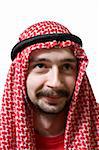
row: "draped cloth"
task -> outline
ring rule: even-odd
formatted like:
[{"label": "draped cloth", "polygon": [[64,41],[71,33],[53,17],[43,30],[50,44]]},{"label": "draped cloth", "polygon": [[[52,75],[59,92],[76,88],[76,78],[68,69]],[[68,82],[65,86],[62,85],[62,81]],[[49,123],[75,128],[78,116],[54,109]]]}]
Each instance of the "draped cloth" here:
[{"label": "draped cloth", "polygon": [[[4,94],[3,94],[1,111],[0,116],[0,150],[36,150],[35,134],[33,120],[33,110],[27,98],[26,89],[26,82],[30,53],[34,50],[39,50],[45,48],[50,50],[52,48],[56,46],[60,48],[69,47],[73,52],[78,62],[78,74],[76,82],[74,91],[70,105],[66,122],[65,134],[64,139],[64,150],[99,150],[99,107],[96,101],[89,81],[86,72],[86,68],[88,63],[88,59],[84,51],[80,45],[74,42],[69,40],[59,42],[61,41],[52,40],[54,41],[49,41],[41,43],[36,43],[25,48],[17,54],[16,58],[13,60],[8,73],[5,85]],[[20,41],[39,35],[47,34],[60,33],[64,33],[68,34],[71,32],[67,28],[60,24],[56,22],[50,21],[44,21],[33,25],[28,28],[20,35],[19,40]]]}]

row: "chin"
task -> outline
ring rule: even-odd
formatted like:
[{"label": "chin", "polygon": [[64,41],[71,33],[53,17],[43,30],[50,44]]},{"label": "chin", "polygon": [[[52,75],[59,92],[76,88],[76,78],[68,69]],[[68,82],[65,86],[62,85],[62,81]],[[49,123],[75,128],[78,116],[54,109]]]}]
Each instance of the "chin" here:
[{"label": "chin", "polygon": [[62,106],[54,105],[53,105],[41,103],[37,106],[39,110],[47,114],[56,114],[60,113],[64,111],[66,107],[66,105],[60,105]]}]

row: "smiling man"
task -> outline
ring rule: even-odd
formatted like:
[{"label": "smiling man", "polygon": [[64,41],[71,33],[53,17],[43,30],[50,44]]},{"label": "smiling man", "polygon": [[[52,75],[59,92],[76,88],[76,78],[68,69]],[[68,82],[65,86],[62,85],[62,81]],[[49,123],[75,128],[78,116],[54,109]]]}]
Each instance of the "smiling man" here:
[{"label": "smiling man", "polygon": [[46,49],[42,50],[39,52],[36,51],[36,53],[32,52],[31,57],[32,59],[30,60],[28,77],[27,78],[27,89],[28,95],[31,101],[37,106],[44,111],[50,113],[58,113],[64,109],[66,102],[68,102],[70,99],[72,95],[74,88],[76,79],[77,71],[77,63],[76,59],[71,51],[71,50],[64,48],[65,49],[59,48],[61,49],[52,48],[50,51]]},{"label": "smiling man", "polygon": [[3,97],[2,102],[1,118],[0,127],[0,149],[13,149],[21,150],[19,149],[34,150],[77,150],[97,150],[99,145],[98,134],[99,125],[98,114],[98,109],[86,72],[86,68],[88,61],[87,57],[82,47],[82,42],[80,38],[70,33],[68,29],[62,25],[58,23],[50,21],[44,21],[31,26],[22,33],[19,38],[20,42],[16,44],[12,50],[11,55],[12,63],[8,74]]}]

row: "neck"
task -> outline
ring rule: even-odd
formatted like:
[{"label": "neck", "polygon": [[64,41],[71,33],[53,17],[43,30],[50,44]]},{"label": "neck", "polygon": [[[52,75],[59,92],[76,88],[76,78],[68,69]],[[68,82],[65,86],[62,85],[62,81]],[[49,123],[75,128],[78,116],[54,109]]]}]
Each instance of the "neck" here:
[{"label": "neck", "polygon": [[65,129],[66,121],[67,114],[66,116],[67,113],[66,110],[63,111],[58,114],[49,114],[42,112],[40,112],[40,111],[36,109],[34,112],[34,127],[37,132],[41,135],[46,136],[51,136],[62,135],[60,134],[64,133]]}]

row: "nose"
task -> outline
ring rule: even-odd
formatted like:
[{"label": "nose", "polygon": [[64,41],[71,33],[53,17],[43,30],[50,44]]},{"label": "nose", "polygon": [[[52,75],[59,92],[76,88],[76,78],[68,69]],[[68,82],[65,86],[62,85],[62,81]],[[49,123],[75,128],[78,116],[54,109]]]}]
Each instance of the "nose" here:
[{"label": "nose", "polygon": [[63,80],[62,75],[59,71],[58,67],[57,66],[53,66],[49,72],[48,74],[47,81],[46,83],[47,87],[54,88],[62,88],[63,86]]}]

